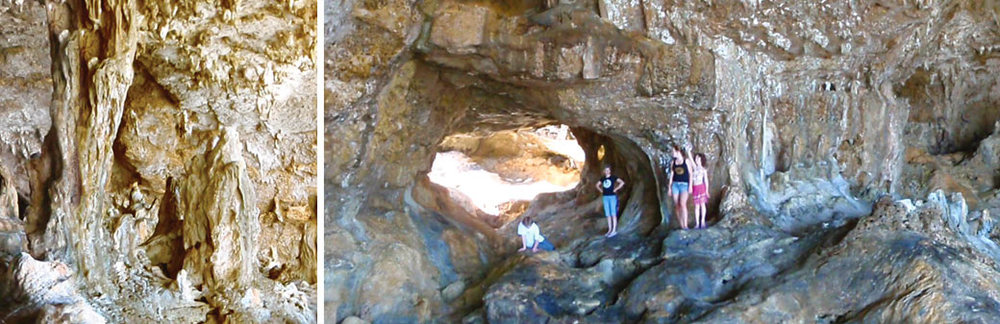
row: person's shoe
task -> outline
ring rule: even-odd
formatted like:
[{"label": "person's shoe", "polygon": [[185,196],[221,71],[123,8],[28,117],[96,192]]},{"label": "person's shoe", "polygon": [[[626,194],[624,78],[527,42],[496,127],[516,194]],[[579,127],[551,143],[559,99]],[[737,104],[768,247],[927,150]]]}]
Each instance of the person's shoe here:
[{"label": "person's shoe", "polygon": [[617,235],[617,232],[613,232],[607,237],[609,238],[613,237]]}]

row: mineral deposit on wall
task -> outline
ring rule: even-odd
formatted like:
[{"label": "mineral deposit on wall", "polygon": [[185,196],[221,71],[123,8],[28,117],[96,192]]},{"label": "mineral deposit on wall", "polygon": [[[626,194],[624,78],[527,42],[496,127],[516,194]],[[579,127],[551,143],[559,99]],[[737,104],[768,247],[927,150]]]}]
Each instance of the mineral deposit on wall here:
[{"label": "mineral deposit on wall", "polygon": [[310,1],[138,1],[76,0],[68,1],[2,0],[0,6],[0,185],[0,322],[40,321],[45,322],[316,322],[316,148],[315,93],[317,4]]}]

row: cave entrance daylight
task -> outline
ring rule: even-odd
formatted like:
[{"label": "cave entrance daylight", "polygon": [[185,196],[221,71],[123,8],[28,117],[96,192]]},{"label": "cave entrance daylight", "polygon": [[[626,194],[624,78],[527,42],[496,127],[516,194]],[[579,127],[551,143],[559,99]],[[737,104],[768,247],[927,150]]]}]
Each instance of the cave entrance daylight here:
[{"label": "cave entrance daylight", "polygon": [[568,127],[564,125],[550,125],[536,128],[525,128],[479,133],[462,133],[448,136],[441,143],[428,176],[431,181],[448,189],[452,199],[471,211],[494,227],[500,227],[521,215],[538,194],[573,190],[578,185],[585,161],[585,153]]}]

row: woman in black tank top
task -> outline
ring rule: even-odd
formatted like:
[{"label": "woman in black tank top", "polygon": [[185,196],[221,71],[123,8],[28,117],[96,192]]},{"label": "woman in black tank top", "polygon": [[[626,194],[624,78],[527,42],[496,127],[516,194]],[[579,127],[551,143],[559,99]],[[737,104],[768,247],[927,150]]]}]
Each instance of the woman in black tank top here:
[{"label": "woman in black tank top", "polygon": [[687,157],[688,155],[681,151],[679,147],[675,145],[672,152],[673,161],[670,164],[670,169],[666,170],[670,173],[668,188],[668,194],[672,196],[674,204],[674,214],[677,219],[679,224],[682,229],[688,229],[687,212],[687,202],[690,191],[690,161]]},{"label": "woman in black tank top", "polygon": [[[675,183],[686,183],[690,184],[690,175],[688,166],[686,161],[683,160],[683,158],[678,160],[675,156],[675,159],[672,164],[672,174],[673,172],[672,181]],[[676,163],[680,161],[680,164]]]}]

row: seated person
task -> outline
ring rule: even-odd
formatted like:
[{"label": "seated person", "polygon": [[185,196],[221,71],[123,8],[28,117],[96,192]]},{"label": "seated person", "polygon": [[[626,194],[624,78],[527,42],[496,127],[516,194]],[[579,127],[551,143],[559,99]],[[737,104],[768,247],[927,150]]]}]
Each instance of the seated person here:
[{"label": "seated person", "polygon": [[523,247],[518,250],[520,252],[526,250],[530,245],[532,252],[536,252],[540,249],[548,251],[553,251],[554,247],[550,242],[546,241],[544,237],[540,234],[540,230],[537,224],[528,216],[523,218],[521,222],[518,224],[517,233],[521,238]]}]

